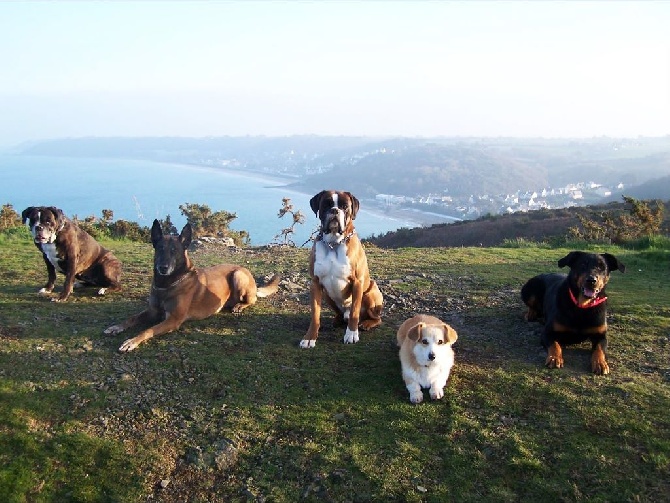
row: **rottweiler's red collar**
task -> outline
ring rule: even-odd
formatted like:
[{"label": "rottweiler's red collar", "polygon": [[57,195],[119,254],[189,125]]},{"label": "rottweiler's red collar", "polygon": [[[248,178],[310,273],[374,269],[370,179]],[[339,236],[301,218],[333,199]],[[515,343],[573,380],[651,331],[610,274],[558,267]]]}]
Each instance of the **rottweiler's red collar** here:
[{"label": "rottweiler's red collar", "polygon": [[574,295],[571,288],[568,288],[570,294],[570,298],[577,307],[582,309],[586,309],[595,307],[601,304],[607,300],[607,296],[600,297],[594,300],[590,300],[585,305],[579,304],[577,299]]}]

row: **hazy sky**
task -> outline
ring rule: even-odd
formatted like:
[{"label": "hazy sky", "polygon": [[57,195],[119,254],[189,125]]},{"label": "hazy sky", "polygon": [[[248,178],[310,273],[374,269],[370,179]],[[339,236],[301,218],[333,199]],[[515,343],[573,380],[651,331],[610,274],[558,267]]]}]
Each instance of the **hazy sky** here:
[{"label": "hazy sky", "polygon": [[670,134],[670,1],[595,2],[333,1],[182,1],[0,2],[0,147],[26,140],[58,137],[164,135],[197,136],[322,134],[337,135],[472,136],[629,136]]}]

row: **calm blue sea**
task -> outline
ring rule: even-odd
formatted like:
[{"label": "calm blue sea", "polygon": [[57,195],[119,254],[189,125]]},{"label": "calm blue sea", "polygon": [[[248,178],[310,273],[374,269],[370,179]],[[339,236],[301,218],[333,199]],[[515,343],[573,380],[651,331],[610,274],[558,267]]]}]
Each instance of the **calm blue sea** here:
[{"label": "calm blue sea", "polygon": [[[93,214],[100,218],[103,208],[114,211],[114,218],[137,222],[144,226],[151,226],[154,218],[164,219],[168,213],[179,230],[186,222],[179,209],[179,205],[187,203],[207,204],[214,212],[223,210],[238,214],[230,228],[249,231],[252,245],[260,245],[272,242],[282,229],[290,225],[289,216],[279,219],[277,214],[282,205],[282,198],[289,197],[296,209],[300,209],[306,218],[305,223],[297,227],[293,240],[299,246],[306,242],[318,223],[309,206],[309,200],[313,194],[304,194],[281,186],[287,181],[268,177],[246,175],[215,168],[134,160],[72,158],[16,155],[0,155],[0,204],[10,203],[18,213],[28,206],[57,206],[71,217],[75,215],[82,219]],[[362,208],[356,219],[357,232],[363,237],[418,225],[415,221],[401,220],[367,210],[362,200]]]}]

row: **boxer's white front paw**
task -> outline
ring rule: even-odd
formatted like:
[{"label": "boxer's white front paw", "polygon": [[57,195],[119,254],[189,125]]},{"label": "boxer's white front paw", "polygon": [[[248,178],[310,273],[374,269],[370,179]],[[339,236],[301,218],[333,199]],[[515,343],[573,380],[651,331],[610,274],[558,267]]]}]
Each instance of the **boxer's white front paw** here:
[{"label": "boxer's white front paw", "polygon": [[300,343],[300,347],[304,349],[308,349],[313,348],[315,347],[316,341],[315,339],[302,339]]},{"label": "boxer's white front paw", "polygon": [[348,328],[347,329],[344,336],[343,342],[346,344],[351,344],[359,342],[359,332],[358,330],[352,331]]}]

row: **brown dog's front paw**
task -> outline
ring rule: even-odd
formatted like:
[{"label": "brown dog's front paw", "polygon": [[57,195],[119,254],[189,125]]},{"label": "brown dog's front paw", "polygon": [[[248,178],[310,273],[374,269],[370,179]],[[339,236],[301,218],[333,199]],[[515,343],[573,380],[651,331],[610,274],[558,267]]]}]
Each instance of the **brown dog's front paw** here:
[{"label": "brown dog's front paw", "polygon": [[133,350],[138,347],[140,343],[141,342],[136,339],[138,338],[132,338],[125,341],[124,342],[119,348],[119,352],[129,352]]}]

